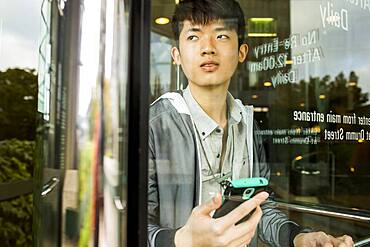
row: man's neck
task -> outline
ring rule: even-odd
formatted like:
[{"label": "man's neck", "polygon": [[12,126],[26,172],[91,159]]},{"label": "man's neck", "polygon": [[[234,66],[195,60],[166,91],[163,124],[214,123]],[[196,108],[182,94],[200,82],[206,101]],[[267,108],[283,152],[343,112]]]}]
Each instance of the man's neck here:
[{"label": "man's neck", "polygon": [[222,85],[215,87],[200,87],[192,83],[189,83],[189,88],[193,97],[205,112],[223,128],[225,128],[227,124],[227,114],[226,116],[227,108],[227,93],[228,85]]}]

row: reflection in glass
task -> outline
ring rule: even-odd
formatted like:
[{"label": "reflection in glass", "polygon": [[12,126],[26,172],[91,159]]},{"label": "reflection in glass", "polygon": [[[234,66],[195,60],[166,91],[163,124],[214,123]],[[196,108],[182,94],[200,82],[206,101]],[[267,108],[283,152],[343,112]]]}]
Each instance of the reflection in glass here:
[{"label": "reflection in glass", "polygon": [[35,166],[34,154],[35,150],[37,97],[38,87],[37,54],[40,29],[39,8],[41,4],[40,0],[28,1],[21,4],[17,1],[9,2],[0,1],[0,184],[3,192],[0,196],[0,220],[1,224],[0,241],[2,246],[32,246],[32,229],[33,201],[32,188],[33,170]]},{"label": "reflection in glass", "polygon": [[[246,39],[249,46],[248,60],[239,67],[231,82],[229,89],[233,96],[254,107],[254,114],[259,126],[271,171],[271,184],[278,199],[288,202],[306,202],[324,206],[329,205],[370,211],[370,195],[368,191],[370,167],[369,145],[370,141],[370,105],[369,101],[370,83],[370,74],[368,69],[370,65],[370,33],[365,31],[370,24],[369,6],[358,1],[332,1],[324,0],[316,1],[282,0],[269,2],[240,0],[247,24],[247,32]],[[186,85],[186,80],[169,58],[171,45],[175,45],[169,23],[160,25],[154,21],[158,17],[171,17],[175,3],[165,3],[159,0],[152,3],[151,68],[151,83],[152,101],[165,92],[185,88],[177,85]],[[334,233],[351,232],[355,236],[365,236],[369,229],[361,223],[349,222],[338,224],[336,220],[297,214],[290,212],[291,216],[315,227],[325,227]]]}]

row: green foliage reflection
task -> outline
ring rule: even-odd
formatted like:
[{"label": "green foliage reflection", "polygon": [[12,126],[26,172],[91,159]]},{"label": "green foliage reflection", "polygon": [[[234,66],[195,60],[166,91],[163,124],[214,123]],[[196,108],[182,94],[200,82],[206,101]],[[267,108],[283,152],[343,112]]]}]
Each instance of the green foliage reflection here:
[{"label": "green foliage reflection", "polygon": [[[26,195],[11,200],[0,202],[0,227],[1,225],[0,238],[1,246],[32,246],[32,221],[33,199],[32,195]],[[2,141],[0,143],[0,183],[28,179],[32,178],[32,171],[34,164],[33,154],[34,152],[34,142],[30,141],[20,141],[15,139]]]}]

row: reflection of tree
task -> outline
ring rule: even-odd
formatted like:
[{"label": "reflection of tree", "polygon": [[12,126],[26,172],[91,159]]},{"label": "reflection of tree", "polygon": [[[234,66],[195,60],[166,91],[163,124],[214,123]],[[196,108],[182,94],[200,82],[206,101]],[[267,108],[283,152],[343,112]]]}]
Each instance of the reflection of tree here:
[{"label": "reflection of tree", "polygon": [[[0,183],[28,179],[32,178],[34,163],[34,144],[36,124],[37,100],[37,76],[34,70],[10,69],[0,73],[0,141],[0,179]],[[9,200],[0,203],[0,221],[1,229],[0,240],[3,246],[28,246],[32,245],[32,195],[25,195]]]},{"label": "reflection of tree", "polygon": [[160,74],[158,73],[156,73],[154,79],[154,84],[153,93],[152,93],[150,102],[152,102],[162,95],[163,91],[162,87],[161,86]]},{"label": "reflection of tree", "polygon": [[358,86],[358,77],[353,70],[347,79],[343,72],[339,73],[332,81],[331,76],[327,75],[321,78],[315,77],[310,77],[308,81],[302,80],[298,83],[291,83],[278,85],[275,90],[278,96],[273,104],[280,109],[303,109],[307,111],[315,111],[326,112],[330,106],[330,110],[343,114],[362,106],[369,101],[368,93],[363,93],[361,87]]},{"label": "reflection of tree", "polygon": [[[347,77],[343,72],[332,78],[328,75],[321,78],[317,77],[310,77],[309,80],[302,80],[298,83],[279,84],[275,89],[270,89],[273,96],[269,103],[270,109],[268,119],[262,128],[271,128],[275,129],[284,128],[291,128],[289,129],[317,127],[321,130],[321,141],[316,145],[273,145],[269,144],[270,152],[270,162],[274,163],[283,162],[288,164],[299,155],[310,154],[317,152],[321,152],[325,154],[333,153],[334,157],[335,171],[329,175],[335,175],[335,197],[330,199],[342,205],[349,205],[368,209],[368,205],[361,202],[352,202],[343,197],[346,196],[349,198],[357,195],[364,196],[369,194],[368,190],[364,189],[365,179],[362,175],[369,174],[369,156],[361,154],[369,145],[367,141],[363,143],[356,140],[346,140],[345,135],[343,140],[324,140],[324,129],[328,130],[335,131],[341,128],[346,132],[356,132],[362,129],[369,130],[369,126],[343,123],[342,116],[346,115],[351,116],[354,114],[357,116],[370,116],[370,109],[368,92],[363,92],[362,88],[358,86],[359,78],[353,70]],[[294,110],[299,110],[307,112],[333,113],[341,116],[341,122],[328,122],[325,116],[324,123],[312,121],[294,121],[292,114]],[[307,160],[308,163],[315,164],[320,161],[312,158]],[[320,191],[320,197],[325,198],[324,193]],[[292,183],[293,188],[297,185]],[[317,188],[313,191],[319,191]],[[326,164],[331,165],[327,161]]]},{"label": "reflection of tree", "polygon": [[34,140],[35,136],[36,117],[37,105],[37,76],[34,70],[9,69],[4,72],[0,72],[0,140],[15,138],[22,140]]},{"label": "reflection of tree", "polygon": [[[32,246],[32,221],[33,199],[32,195],[25,195],[9,200],[0,202],[0,226],[1,224],[0,238],[1,246]],[[20,141],[13,139],[11,140],[0,141],[0,183],[20,180],[25,179],[30,179],[32,176],[34,161],[34,142],[26,141]]]},{"label": "reflection of tree", "polygon": [[368,101],[368,93],[362,93],[361,87],[358,87],[358,78],[353,70],[349,76],[348,81],[345,77],[343,73],[341,73],[336,77],[334,81],[330,82],[330,99],[329,104],[335,106],[340,106],[345,108],[349,110],[352,110],[360,106]]},{"label": "reflection of tree", "polygon": [[[309,127],[318,126],[322,129],[326,128],[331,130],[335,130],[341,127],[345,130],[355,131],[360,126],[332,123],[328,123],[325,117],[325,122],[321,123],[312,121],[307,121],[297,122],[291,117],[294,110],[298,110],[310,112],[330,113],[344,115],[355,113],[369,115],[369,107],[364,105],[369,101],[368,97],[368,93],[363,93],[361,87],[358,86],[359,79],[353,70],[347,78],[341,71],[333,80],[328,74],[322,78],[316,77],[310,77],[308,81],[302,80],[298,83],[279,84],[275,89],[275,98],[271,101],[269,117],[269,121],[264,128],[269,128],[269,126],[274,126],[274,128],[292,128],[301,127],[305,128]],[[311,146],[312,149],[320,148]]]}]

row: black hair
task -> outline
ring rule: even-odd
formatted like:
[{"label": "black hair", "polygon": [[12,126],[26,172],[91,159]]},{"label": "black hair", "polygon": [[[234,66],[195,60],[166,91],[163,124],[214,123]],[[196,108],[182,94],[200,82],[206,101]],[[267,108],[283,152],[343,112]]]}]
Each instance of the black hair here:
[{"label": "black hair", "polygon": [[220,20],[224,21],[227,26],[235,30],[238,34],[238,38],[239,46],[244,43],[245,29],[245,24],[244,15],[242,10],[238,2],[234,0],[184,0],[179,2],[176,6],[173,17],[171,22],[175,40],[178,42],[180,33],[183,27],[183,22],[188,19],[192,24],[205,25],[211,22],[215,21]]}]

